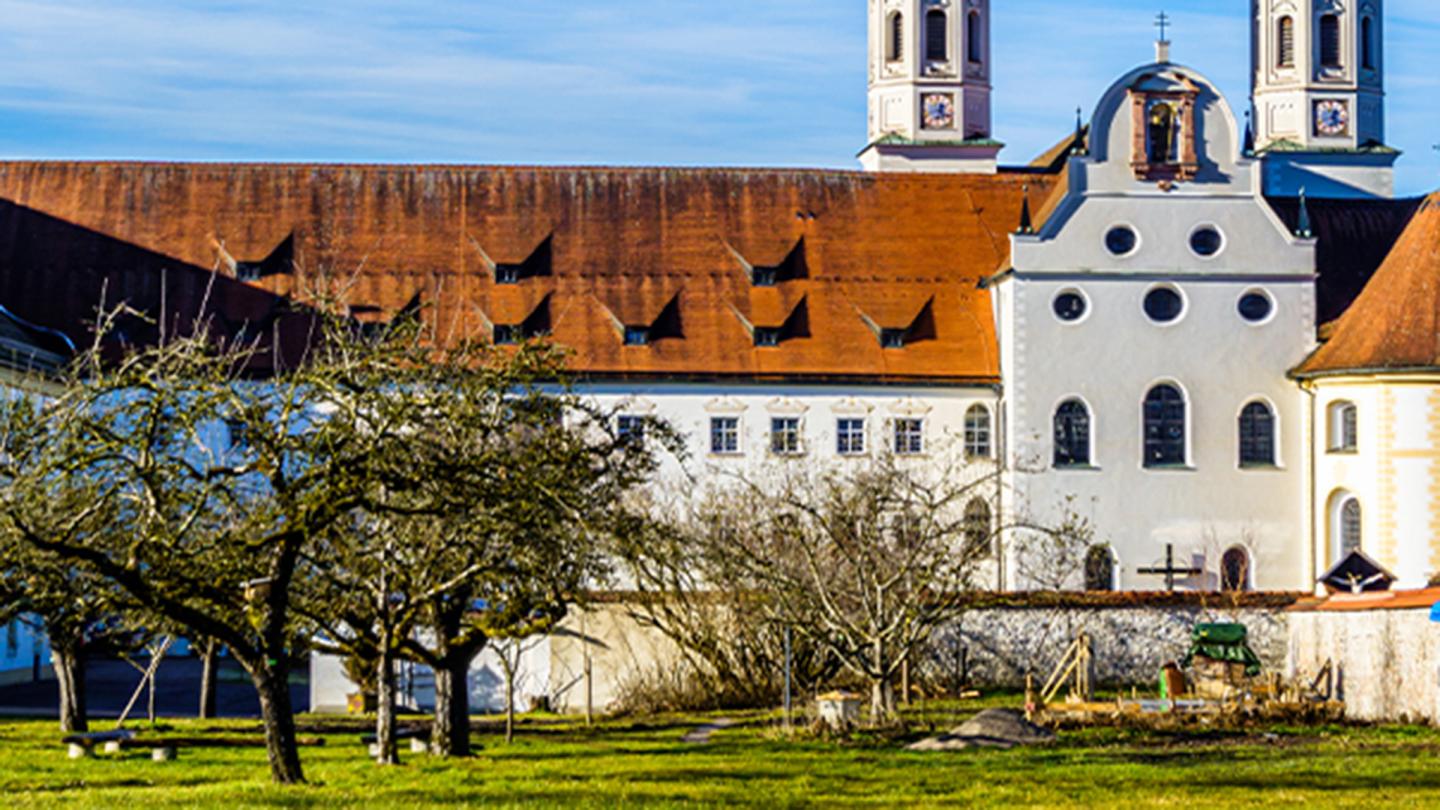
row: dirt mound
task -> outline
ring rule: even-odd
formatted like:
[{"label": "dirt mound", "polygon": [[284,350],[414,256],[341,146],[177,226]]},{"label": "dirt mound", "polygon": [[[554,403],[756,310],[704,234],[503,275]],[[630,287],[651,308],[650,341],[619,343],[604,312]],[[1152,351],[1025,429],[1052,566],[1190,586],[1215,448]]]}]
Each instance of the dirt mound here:
[{"label": "dirt mound", "polygon": [[1045,744],[1056,738],[1052,731],[1028,722],[1021,711],[1009,709],[990,709],[981,712],[973,718],[944,735],[920,741],[907,747],[910,751],[944,751],[983,747],[1008,749],[1021,745]]}]

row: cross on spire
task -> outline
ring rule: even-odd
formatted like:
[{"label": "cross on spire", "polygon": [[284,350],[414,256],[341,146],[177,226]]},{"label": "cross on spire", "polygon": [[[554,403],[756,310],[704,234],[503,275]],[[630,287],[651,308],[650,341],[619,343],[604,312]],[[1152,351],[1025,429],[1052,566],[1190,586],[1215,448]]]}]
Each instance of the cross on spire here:
[{"label": "cross on spire", "polygon": [[1171,24],[1171,19],[1167,13],[1163,11],[1157,15],[1155,26],[1160,30],[1160,42],[1168,42],[1168,29]]}]

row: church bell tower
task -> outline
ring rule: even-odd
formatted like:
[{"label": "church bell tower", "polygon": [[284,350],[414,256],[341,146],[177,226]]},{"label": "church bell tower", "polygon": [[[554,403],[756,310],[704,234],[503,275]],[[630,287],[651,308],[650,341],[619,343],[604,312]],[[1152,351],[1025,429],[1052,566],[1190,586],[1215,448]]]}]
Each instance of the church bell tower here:
[{"label": "church bell tower", "polygon": [[991,101],[990,0],[868,0],[869,40],[868,67],[868,146],[858,155],[865,170],[892,172],[955,172],[994,173],[1001,144],[991,138]]},{"label": "church bell tower", "polygon": [[1311,197],[1390,197],[1393,192],[1393,165],[1399,153],[1385,145],[1383,0],[1254,0],[1255,18],[1252,25],[1252,123],[1255,153],[1265,161],[1266,194],[1291,197],[1303,186]]}]

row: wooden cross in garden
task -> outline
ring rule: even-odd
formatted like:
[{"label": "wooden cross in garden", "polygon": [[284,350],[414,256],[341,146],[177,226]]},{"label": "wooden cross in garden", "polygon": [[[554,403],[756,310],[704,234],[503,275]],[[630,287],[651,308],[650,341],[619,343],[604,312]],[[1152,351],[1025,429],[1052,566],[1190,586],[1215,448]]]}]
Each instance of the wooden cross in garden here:
[{"label": "wooden cross in garden", "polygon": [[1164,567],[1147,567],[1138,569],[1138,573],[1142,575],[1164,575],[1166,584],[1166,591],[1174,592],[1177,575],[1194,576],[1203,573],[1202,569],[1191,567],[1180,568],[1175,566],[1173,545],[1167,544],[1166,549],[1166,561]]}]

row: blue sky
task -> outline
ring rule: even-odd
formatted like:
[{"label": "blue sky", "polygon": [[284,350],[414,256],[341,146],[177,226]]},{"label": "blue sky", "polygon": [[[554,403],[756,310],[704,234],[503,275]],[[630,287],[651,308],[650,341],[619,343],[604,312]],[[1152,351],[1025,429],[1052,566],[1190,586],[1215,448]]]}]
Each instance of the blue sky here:
[{"label": "blue sky", "polygon": [[[854,154],[865,140],[865,25],[863,0],[582,0],[556,5],[527,0],[288,0],[0,0],[0,157],[138,159],[855,167]],[[1248,0],[995,0],[996,135],[1009,144],[1001,159],[1023,163],[1071,130],[1077,105],[1089,109],[1113,78],[1153,56],[1153,16],[1162,5],[1174,18],[1174,58],[1212,76],[1239,108],[1248,93]],[[1387,5],[1389,140],[1404,151],[1397,183],[1407,193],[1440,187],[1439,75],[1431,51],[1440,41],[1440,1],[1392,0]]]}]

